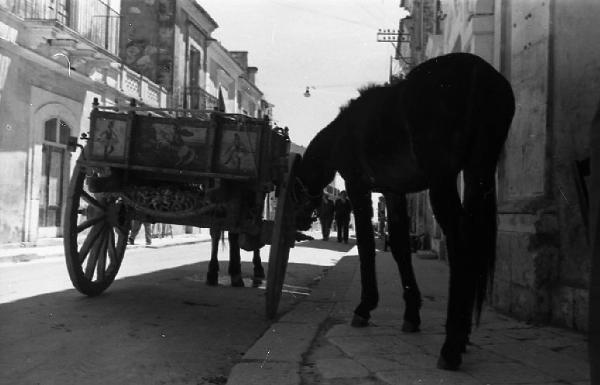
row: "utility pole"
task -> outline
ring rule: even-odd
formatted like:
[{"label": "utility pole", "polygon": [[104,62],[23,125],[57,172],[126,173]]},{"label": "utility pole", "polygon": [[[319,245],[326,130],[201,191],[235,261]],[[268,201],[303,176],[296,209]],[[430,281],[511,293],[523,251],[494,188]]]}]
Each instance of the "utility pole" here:
[{"label": "utility pole", "polygon": [[394,74],[393,67],[394,60],[398,62],[399,67],[401,67],[400,62],[400,45],[404,43],[408,44],[410,41],[410,34],[406,33],[402,33],[401,28],[397,29],[379,29],[377,33],[377,42],[391,43],[394,48],[396,55],[390,57],[389,78],[390,83],[395,79],[393,78],[398,77],[402,74],[400,70],[397,74]]}]

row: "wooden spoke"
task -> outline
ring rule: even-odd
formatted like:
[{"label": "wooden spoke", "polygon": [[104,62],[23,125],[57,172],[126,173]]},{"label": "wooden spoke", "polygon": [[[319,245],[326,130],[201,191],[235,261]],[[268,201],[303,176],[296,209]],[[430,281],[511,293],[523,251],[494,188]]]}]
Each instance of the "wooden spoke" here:
[{"label": "wooden spoke", "polygon": [[97,224],[91,229],[83,243],[79,251],[79,263],[82,264],[90,250],[101,233],[101,231],[105,224]]},{"label": "wooden spoke", "polygon": [[88,193],[86,191],[82,191],[81,193],[81,197],[87,202],[95,207],[104,211],[106,210],[106,207],[99,202],[93,197]]},{"label": "wooden spoke", "polygon": [[94,217],[87,220],[83,222],[76,227],[76,232],[79,233],[92,226],[104,220],[105,219],[105,215],[99,215],[101,216]]},{"label": "wooden spoke", "polygon": [[108,247],[108,256],[113,264],[117,263],[117,253],[115,245],[115,236],[114,229],[111,228],[109,232]]},{"label": "wooden spoke", "polygon": [[110,226],[106,226],[102,237],[102,241],[99,248],[99,253],[97,265],[97,280],[102,281],[104,280],[105,276],[106,263],[108,243],[110,238],[110,232],[112,232],[112,228]]},{"label": "wooden spoke", "polygon": [[96,266],[97,265],[100,252],[100,250],[104,241],[105,233],[102,231],[97,241],[93,245],[87,263],[85,270],[85,277],[91,281],[93,277]]}]

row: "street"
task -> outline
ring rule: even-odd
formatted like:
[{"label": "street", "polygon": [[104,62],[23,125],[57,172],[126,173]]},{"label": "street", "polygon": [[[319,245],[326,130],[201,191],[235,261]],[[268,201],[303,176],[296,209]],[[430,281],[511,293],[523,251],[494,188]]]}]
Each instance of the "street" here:
[{"label": "street", "polygon": [[[0,359],[1,384],[224,384],[231,368],[251,345],[262,335],[271,322],[265,318],[264,289],[251,287],[249,277],[245,288],[233,288],[229,286],[226,257],[221,258],[220,286],[208,287],[204,283],[211,243],[203,243],[162,248],[136,248],[127,251],[117,279],[105,293],[96,298],[85,297],[72,288],[63,259],[57,258],[21,263],[5,263],[0,265],[1,298],[0,321],[0,344],[2,348]],[[298,244],[291,252],[279,313],[283,315],[310,292],[310,286],[320,278],[326,269],[346,254],[352,246],[314,240]],[[251,253],[242,252],[244,278],[251,275]],[[220,256],[228,256],[226,242],[220,249]],[[264,266],[269,255],[267,246],[262,252]]]}]

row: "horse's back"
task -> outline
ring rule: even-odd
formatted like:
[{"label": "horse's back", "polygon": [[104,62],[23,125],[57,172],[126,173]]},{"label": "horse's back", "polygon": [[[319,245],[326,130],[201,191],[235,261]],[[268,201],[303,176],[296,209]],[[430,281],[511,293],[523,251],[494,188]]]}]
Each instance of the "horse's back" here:
[{"label": "horse's back", "polygon": [[415,153],[421,165],[432,178],[455,173],[463,169],[475,145],[497,154],[504,143],[514,112],[514,98],[511,85],[496,69],[480,57],[466,53],[454,53],[429,60],[414,68],[406,78],[406,90],[403,103]]}]

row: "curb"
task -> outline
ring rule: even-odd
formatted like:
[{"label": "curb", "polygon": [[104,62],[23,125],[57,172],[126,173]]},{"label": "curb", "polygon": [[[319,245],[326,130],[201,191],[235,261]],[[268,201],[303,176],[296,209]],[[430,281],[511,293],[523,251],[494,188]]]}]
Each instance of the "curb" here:
[{"label": "curb", "polygon": [[250,384],[273,385],[301,385],[301,378],[300,371],[303,357],[310,348],[319,331],[329,318],[336,304],[344,298],[353,281],[350,277],[354,277],[358,270],[358,259],[355,254],[348,254],[329,270],[326,275],[313,290],[311,296],[300,302],[289,312],[284,315],[267,330],[250,348],[242,358],[240,362],[233,367],[229,375],[226,385],[245,385]]},{"label": "curb", "polygon": [[[28,250],[10,255],[0,256],[0,263],[17,263],[43,259],[64,257],[64,250],[62,244],[53,246],[44,246],[27,248]],[[184,238],[180,241],[178,241],[161,244],[156,244],[147,246],[143,244],[131,245],[127,245],[127,249],[138,249],[142,248],[159,249],[175,246],[195,244],[196,243],[209,242],[211,238],[201,239],[188,239]],[[51,247],[52,249],[46,251],[48,252],[44,254],[42,249]],[[33,251],[38,248],[37,252]]]}]

